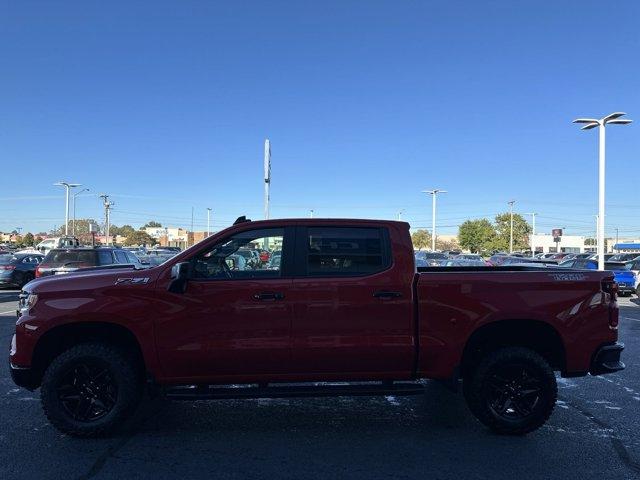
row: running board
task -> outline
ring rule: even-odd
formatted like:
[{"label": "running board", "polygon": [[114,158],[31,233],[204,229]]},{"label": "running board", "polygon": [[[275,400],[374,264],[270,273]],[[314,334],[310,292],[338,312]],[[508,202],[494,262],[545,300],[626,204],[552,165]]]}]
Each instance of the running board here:
[{"label": "running board", "polygon": [[424,385],[416,382],[378,383],[355,384],[343,383],[286,384],[274,384],[273,386],[237,385],[222,386],[218,385],[193,385],[165,388],[165,394],[169,399],[190,400],[217,399],[244,399],[269,398],[320,397],[393,395],[398,396],[424,394]]}]

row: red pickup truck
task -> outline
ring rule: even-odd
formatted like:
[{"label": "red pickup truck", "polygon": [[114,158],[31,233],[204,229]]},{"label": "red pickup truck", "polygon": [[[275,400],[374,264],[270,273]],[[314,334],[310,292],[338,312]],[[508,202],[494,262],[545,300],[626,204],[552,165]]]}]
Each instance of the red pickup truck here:
[{"label": "red pickup truck", "polygon": [[[136,408],[146,384],[174,399],[196,399],[360,395],[424,393],[424,379],[439,379],[456,388],[462,379],[463,394],[473,415],[498,433],[523,434],[539,428],[551,414],[557,398],[556,371],[565,377],[602,374],[621,370],[616,284],[610,272],[528,267],[441,267],[417,269],[407,222],[330,219],[273,220],[252,222],[241,217],[233,226],[205,240],[156,267],[145,270],[129,268],[97,269],[34,280],[26,285],[20,297],[17,322],[10,353],[11,373],[16,384],[31,390],[40,387],[43,409],[54,426],[75,436],[94,436],[108,433]],[[238,252],[250,249],[269,252],[269,260],[248,262]]]}]

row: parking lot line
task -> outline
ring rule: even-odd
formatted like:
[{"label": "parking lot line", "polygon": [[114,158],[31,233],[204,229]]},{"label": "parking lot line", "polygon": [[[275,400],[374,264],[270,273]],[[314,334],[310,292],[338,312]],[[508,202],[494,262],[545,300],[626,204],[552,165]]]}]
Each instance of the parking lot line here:
[{"label": "parking lot line", "polygon": [[625,316],[621,317],[624,320],[628,320],[638,322],[640,322],[640,319],[633,318],[629,317],[623,317]]}]

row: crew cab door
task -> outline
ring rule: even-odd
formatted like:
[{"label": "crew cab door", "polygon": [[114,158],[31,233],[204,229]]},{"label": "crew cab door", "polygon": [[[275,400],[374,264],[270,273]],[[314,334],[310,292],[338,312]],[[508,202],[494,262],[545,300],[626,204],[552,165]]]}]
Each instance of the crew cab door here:
[{"label": "crew cab door", "polygon": [[331,379],[368,378],[402,378],[411,374],[415,355],[412,293],[413,263],[394,262],[394,241],[386,227],[352,227],[328,226],[298,226],[296,233],[296,268],[292,294],[294,309],[292,333],[292,364],[296,370],[312,378]]},{"label": "crew cab door", "polygon": [[[184,293],[172,293],[167,290],[169,281],[159,282],[156,324],[157,349],[162,370],[167,378],[185,382],[191,379],[202,381],[255,381],[261,377],[285,372],[290,369],[290,332],[292,309],[289,300],[293,281],[286,276],[291,250],[293,227],[274,228],[270,227],[238,231],[195,254],[190,260],[190,273]],[[268,252],[270,261],[260,263],[247,261],[237,252],[239,248],[259,249]],[[280,259],[275,261],[279,251]]]}]

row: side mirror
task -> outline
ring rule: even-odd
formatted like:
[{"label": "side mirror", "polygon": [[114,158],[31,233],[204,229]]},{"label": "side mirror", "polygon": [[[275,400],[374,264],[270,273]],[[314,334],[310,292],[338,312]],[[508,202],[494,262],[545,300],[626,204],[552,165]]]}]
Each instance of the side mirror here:
[{"label": "side mirror", "polygon": [[189,270],[190,266],[189,262],[181,262],[172,266],[171,273],[171,281],[168,287],[168,290],[173,293],[184,293],[186,289],[189,274]]}]

